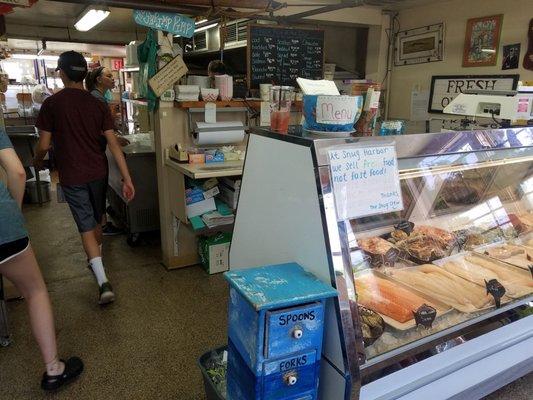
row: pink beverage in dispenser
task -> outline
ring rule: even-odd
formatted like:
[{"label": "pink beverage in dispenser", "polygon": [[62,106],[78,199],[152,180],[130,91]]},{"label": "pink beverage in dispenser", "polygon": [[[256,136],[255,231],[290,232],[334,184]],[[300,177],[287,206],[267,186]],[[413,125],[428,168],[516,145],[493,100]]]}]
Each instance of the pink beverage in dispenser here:
[{"label": "pink beverage in dispenser", "polygon": [[290,116],[292,95],[294,88],[290,86],[272,86],[270,89],[270,104],[271,130],[280,133],[287,133],[290,122]]}]

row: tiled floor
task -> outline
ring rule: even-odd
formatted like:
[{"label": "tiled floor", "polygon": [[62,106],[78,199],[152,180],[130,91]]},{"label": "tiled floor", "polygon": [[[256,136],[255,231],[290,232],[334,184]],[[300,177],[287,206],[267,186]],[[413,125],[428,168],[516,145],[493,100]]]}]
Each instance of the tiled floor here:
[{"label": "tiled floor", "polygon": [[227,288],[221,275],[209,276],[199,266],[168,272],[159,262],[159,246],[155,244],[132,249],[125,244],[125,235],[107,238],[104,247],[104,259],[110,280],[116,290],[117,300],[113,305],[103,309],[97,305],[97,286],[86,264],[79,237],[67,206],[53,202],[42,207],[34,206],[26,207],[25,214],[30,232],[30,236],[49,289],[54,308],[61,356],[78,355],[86,362],[86,371],[79,381],[57,395],[45,396],[39,388],[40,375],[43,370],[38,350],[29,332],[28,318],[23,301],[7,303],[13,344],[6,348],[0,348],[0,399],[22,400],[47,398],[60,399],[204,399],[203,386],[196,359],[204,352],[225,343],[226,324]]},{"label": "tiled floor", "polygon": [[[110,279],[117,293],[117,301],[108,308],[101,309],[97,304],[97,287],[86,264],[78,235],[66,205],[53,202],[42,207],[34,206],[26,207],[25,213],[33,244],[50,291],[56,318],[61,356],[80,355],[86,363],[86,371],[79,381],[55,395],[44,395],[39,388],[39,379],[43,369],[38,351],[29,332],[28,320],[24,302],[9,302],[8,307],[13,343],[10,347],[0,349],[0,400],[55,399],[97,400],[110,399],[165,399],[188,400],[205,398],[201,377],[196,363],[199,356],[206,351],[225,343],[227,296],[227,287],[221,275],[209,276],[199,266],[167,272],[159,263],[159,249],[157,243],[133,249],[126,245],[124,236],[107,238],[104,247],[105,262]],[[533,398],[533,375],[529,375],[490,395],[486,400],[529,400]]]}]

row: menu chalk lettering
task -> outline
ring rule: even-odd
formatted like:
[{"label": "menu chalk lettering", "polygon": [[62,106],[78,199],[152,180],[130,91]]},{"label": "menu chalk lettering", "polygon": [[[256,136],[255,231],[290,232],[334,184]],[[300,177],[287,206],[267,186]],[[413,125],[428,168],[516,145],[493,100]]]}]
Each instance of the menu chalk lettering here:
[{"label": "menu chalk lettering", "polygon": [[[250,87],[257,88],[260,83],[272,83],[295,86],[297,77],[312,79],[323,79],[324,47],[324,30],[286,28],[261,25],[250,25],[248,39],[248,74]],[[268,75],[262,67],[266,64],[272,67]]]},{"label": "menu chalk lettering", "polygon": [[501,304],[501,298],[505,295],[506,291],[505,287],[496,279],[492,279],[488,281],[485,280],[485,282],[487,293],[493,296],[495,301],[496,307],[496,308],[500,308]]},{"label": "menu chalk lettering", "polygon": [[413,313],[415,320],[417,326],[421,325],[428,329],[431,327],[436,317],[437,313],[436,309],[426,304],[424,304],[415,311]]},{"label": "menu chalk lettering", "polygon": [[399,178],[395,146],[392,144],[388,145],[361,147],[352,146],[329,150],[330,168],[338,220],[343,220],[378,214],[384,214],[403,210],[403,202]]}]

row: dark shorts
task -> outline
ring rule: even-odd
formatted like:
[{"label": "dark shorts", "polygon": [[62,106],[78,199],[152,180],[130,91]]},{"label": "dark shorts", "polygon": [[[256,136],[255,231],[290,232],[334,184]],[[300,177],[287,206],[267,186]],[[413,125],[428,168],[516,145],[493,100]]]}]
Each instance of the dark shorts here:
[{"label": "dark shorts", "polygon": [[0,264],[13,258],[27,249],[29,245],[29,239],[30,238],[26,237],[21,239],[10,242],[0,245]]},{"label": "dark shorts", "polygon": [[105,212],[106,202],[107,178],[97,180],[81,185],[61,186],[65,199],[68,203],[80,233],[88,232],[92,230],[100,223]]}]

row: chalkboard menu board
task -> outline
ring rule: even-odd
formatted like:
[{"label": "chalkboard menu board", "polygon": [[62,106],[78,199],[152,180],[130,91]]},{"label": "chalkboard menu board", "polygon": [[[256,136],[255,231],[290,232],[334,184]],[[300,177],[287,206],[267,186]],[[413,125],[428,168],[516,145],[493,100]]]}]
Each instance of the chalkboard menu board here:
[{"label": "chalkboard menu board", "polygon": [[324,51],[324,31],[313,29],[301,29],[249,24],[248,29],[248,83],[251,88],[257,88],[260,83],[271,83],[295,86],[297,77],[312,79],[323,79]]}]

